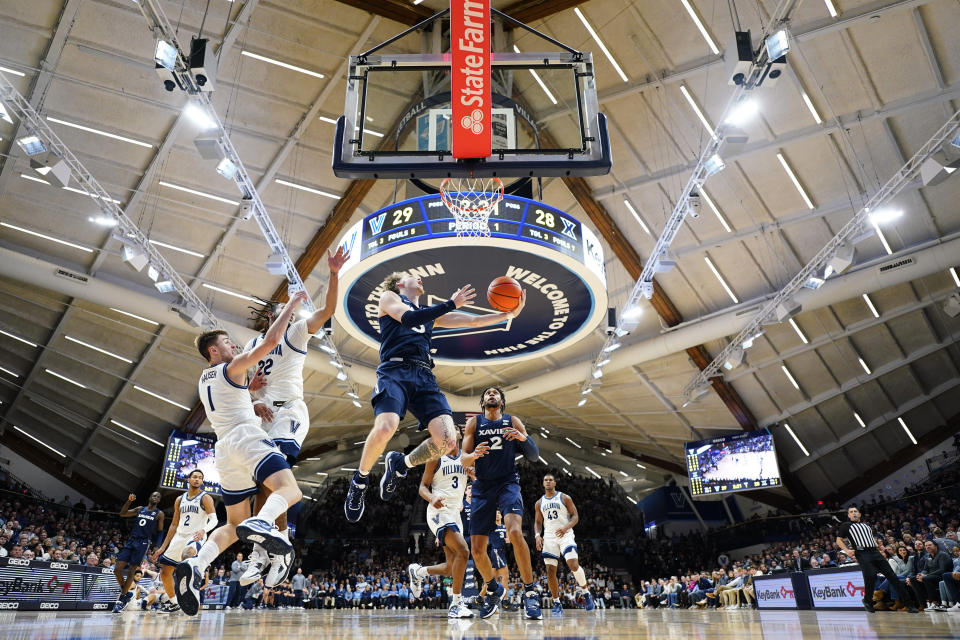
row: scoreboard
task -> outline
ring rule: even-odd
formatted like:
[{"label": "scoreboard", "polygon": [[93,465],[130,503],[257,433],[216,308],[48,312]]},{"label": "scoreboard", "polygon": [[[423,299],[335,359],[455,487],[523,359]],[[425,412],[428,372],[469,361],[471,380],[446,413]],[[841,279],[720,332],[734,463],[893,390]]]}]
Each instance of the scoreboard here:
[{"label": "scoreboard", "polygon": [[212,494],[220,494],[219,476],[215,467],[215,449],[216,437],[211,434],[188,433],[175,429],[169,437],[164,458],[160,486],[167,489],[184,490],[188,489],[187,478],[194,469],[200,469],[204,474],[204,483],[203,490]]},{"label": "scoreboard", "polygon": [[[567,213],[543,203],[511,195],[505,195],[491,213],[489,220],[490,237],[520,239],[552,248],[580,261],[584,260],[583,234],[580,223]],[[359,258],[362,259],[396,245],[427,238],[456,237],[454,217],[438,195],[428,195],[402,202],[368,216],[362,231],[362,248]]]}]

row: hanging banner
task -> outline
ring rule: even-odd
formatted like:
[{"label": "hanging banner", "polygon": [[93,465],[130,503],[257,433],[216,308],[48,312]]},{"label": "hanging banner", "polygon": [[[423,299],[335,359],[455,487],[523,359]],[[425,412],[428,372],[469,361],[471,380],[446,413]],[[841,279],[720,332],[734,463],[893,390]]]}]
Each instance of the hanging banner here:
[{"label": "hanging banner", "polygon": [[452,134],[452,153],[455,158],[486,158],[492,154],[491,117],[491,67],[490,62],[491,30],[489,0],[451,0],[451,76]]}]

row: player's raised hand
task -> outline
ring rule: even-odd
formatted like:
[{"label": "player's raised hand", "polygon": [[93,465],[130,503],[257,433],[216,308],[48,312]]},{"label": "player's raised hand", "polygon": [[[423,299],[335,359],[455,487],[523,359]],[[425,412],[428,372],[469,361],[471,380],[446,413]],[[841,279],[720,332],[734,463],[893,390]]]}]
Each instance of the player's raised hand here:
[{"label": "player's raised hand", "polygon": [[273,412],[266,404],[262,403],[255,403],[253,407],[255,414],[265,422],[272,422],[274,416]]},{"label": "player's raised hand", "polygon": [[460,308],[472,302],[476,296],[476,292],[469,283],[456,291],[451,297],[455,304],[456,308]]},{"label": "player's raised hand", "polygon": [[466,466],[471,465],[469,468],[473,468],[472,467],[472,463],[477,459],[482,457],[488,453],[490,449],[489,442],[482,442],[477,445],[472,453],[462,455],[462,463]]},{"label": "player's raised hand", "polygon": [[520,301],[519,302],[512,312],[514,317],[520,314],[525,306],[526,300],[526,290],[522,289]]},{"label": "player's raised hand", "polygon": [[346,252],[344,246],[340,245],[337,249],[336,253],[331,254],[330,249],[327,250],[328,258],[328,266],[331,274],[337,274],[344,264],[349,258],[349,253]]},{"label": "player's raised hand", "polygon": [[292,296],[290,301],[288,304],[295,306],[305,303],[308,299],[307,293],[303,290],[299,290]]},{"label": "player's raised hand", "polygon": [[128,496],[127,502],[134,502],[136,499],[136,495],[131,493]]},{"label": "player's raised hand", "polygon": [[437,497],[432,501],[431,505],[435,508],[440,509],[444,508],[444,499],[441,497]]},{"label": "player's raised hand", "polygon": [[521,432],[517,429],[513,427],[506,427],[503,431],[503,435],[505,439],[510,440],[516,440],[522,442],[527,440],[527,435]]},{"label": "player's raised hand", "polygon": [[258,390],[266,386],[268,382],[267,377],[261,369],[254,375],[250,382],[248,386],[248,391],[253,392]]}]

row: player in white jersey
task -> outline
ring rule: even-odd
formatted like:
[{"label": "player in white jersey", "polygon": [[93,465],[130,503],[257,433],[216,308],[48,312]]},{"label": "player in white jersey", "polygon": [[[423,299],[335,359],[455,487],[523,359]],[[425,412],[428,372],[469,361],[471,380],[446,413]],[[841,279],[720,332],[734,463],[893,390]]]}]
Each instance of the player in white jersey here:
[{"label": "player in white jersey", "polygon": [[408,566],[411,594],[418,599],[422,591],[422,580],[428,575],[452,576],[453,599],[448,612],[448,618],[473,618],[474,614],[463,600],[462,590],[469,553],[469,549],[464,538],[461,515],[468,474],[476,459],[484,456],[490,447],[483,442],[470,454],[464,454],[458,447],[455,455],[445,454],[440,459],[426,462],[418,493],[428,502],[427,513],[427,523],[437,542],[444,550],[445,562],[439,565],[423,566],[415,563]]},{"label": "player in white jersey", "polygon": [[[174,574],[175,593],[182,610],[189,615],[195,615],[199,609],[199,592],[205,571],[215,558],[239,537],[244,543],[258,543],[270,554],[283,555],[292,554],[292,546],[287,538],[274,529],[274,521],[292,505],[300,501],[302,494],[287,461],[263,429],[261,420],[254,412],[246,382],[246,371],[270,352],[282,339],[291,317],[306,295],[303,291],[297,293],[254,348],[239,354],[225,331],[219,330],[205,332],[196,339],[197,349],[210,365],[201,374],[198,385],[199,394],[207,416],[218,438],[215,449],[215,461],[227,514],[227,523],[215,530],[195,557],[177,565]],[[273,491],[255,517],[251,517],[248,498],[256,494],[258,483]]]},{"label": "player in white jersey", "polygon": [[204,475],[201,469],[194,469],[188,476],[188,491],[177,498],[174,505],[173,519],[162,545],[153,553],[152,561],[160,565],[160,576],[165,594],[161,599],[161,612],[168,613],[180,609],[174,589],[173,570],[176,565],[186,559],[183,552],[192,542],[201,544],[206,541],[207,534],[218,525],[212,497],[203,490]]},{"label": "player in white jersey", "polygon": [[[303,371],[310,338],[331,318],[336,309],[338,294],[338,273],[350,256],[341,245],[334,254],[327,252],[329,275],[324,307],[307,317],[292,323],[285,330],[282,341],[256,363],[256,376],[265,379],[265,385],[254,394],[254,412],[263,419],[264,429],[292,467],[295,463],[310,426],[310,416],[303,398]],[[240,578],[240,585],[249,585],[259,579],[267,560],[267,555],[257,544],[249,556],[248,568]],[[266,587],[273,587],[286,578],[290,565],[284,562],[284,556],[274,556],[265,583]],[[254,503],[255,510],[260,508],[270,493],[268,488],[261,486]],[[275,520],[281,535],[288,536],[286,512]],[[265,338],[261,334],[248,342],[243,351],[251,351]],[[268,315],[272,321],[274,313],[272,308]]]},{"label": "player in white jersey", "polygon": [[562,615],[562,606],[559,596],[559,589],[557,575],[559,559],[564,558],[578,585],[578,595],[583,594],[585,610],[593,610],[595,606],[592,596],[588,590],[584,571],[579,564],[576,544],[573,528],[579,521],[578,512],[570,496],[556,491],[556,480],[552,474],[546,474],[543,479],[544,495],[537,501],[535,509],[535,543],[540,551],[548,571],[548,583],[553,601],[552,614]]}]

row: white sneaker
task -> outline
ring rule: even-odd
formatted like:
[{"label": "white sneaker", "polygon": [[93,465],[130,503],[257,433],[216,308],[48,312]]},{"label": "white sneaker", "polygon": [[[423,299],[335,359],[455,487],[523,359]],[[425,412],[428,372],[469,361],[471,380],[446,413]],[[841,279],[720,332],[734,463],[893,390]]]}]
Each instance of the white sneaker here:
[{"label": "white sneaker", "polygon": [[474,618],[475,614],[467,607],[462,602],[449,606],[448,614],[448,618],[452,619],[463,618]]},{"label": "white sneaker", "polygon": [[253,550],[248,557],[248,566],[240,578],[238,583],[242,586],[247,586],[257,581],[260,577],[268,560],[268,555],[260,545],[254,543]]},{"label": "white sneaker", "polygon": [[959,602],[954,605],[948,608],[947,611],[952,612],[960,612],[960,602]]},{"label": "white sneaker", "polygon": [[[422,568],[420,564],[413,563],[408,566],[408,575],[410,583],[410,593],[415,599],[420,597],[422,593],[422,578],[418,577],[417,571]],[[455,616],[447,616],[451,618]]]},{"label": "white sneaker", "polygon": [[285,580],[290,570],[294,557],[292,552],[288,554],[269,555],[270,566],[263,584],[267,587],[274,587]]}]

